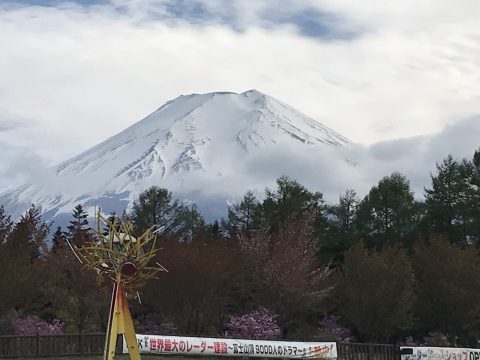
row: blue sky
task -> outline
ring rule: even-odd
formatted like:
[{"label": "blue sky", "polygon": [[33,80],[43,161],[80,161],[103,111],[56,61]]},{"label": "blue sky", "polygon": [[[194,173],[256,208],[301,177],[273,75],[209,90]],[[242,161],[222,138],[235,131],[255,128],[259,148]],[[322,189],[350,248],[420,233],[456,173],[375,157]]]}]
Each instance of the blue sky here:
[{"label": "blue sky", "polygon": [[[291,25],[296,27],[300,34],[307,37],[327,39],[347,39],[356,35],[353,31],[344,29],[342,25],[343,19],[333,13],[309,5],[293,8],[285,7],[280,0],[267,5],[257,14],[259,22],[262,27],[269,28],[285,25]],[[237,31],[247,30],[248,24],[243,23],[239,18],[235,8],[225,1],[217,8],[208,7],[206,1],[198,0],[168,0],[156,2],[152,9],[152,13],[157,12],[152,18],[157,21],[168,20],[179,20],[198,25],[217,24],[228,26]],[[107,0],[71,0],[67,1],[57,0],[6,0],[5,3],[17,6],[35,6],[56,7],[71,3],[86,7],[94,5],[107,5],[112,4]],[[112,3],[117,10],[121,12],[126,4]],[[154,11],[155,8],[162,11]]]},{"label": "blue sky", "polygon": [[[182,94],[227,91],[241,92],[254,88],[277,98],[360,144],[382,149],[385,142],[432,136],[480,114],[480,2],[476,0],[455,1],[451,0],[361,0],[119,0],[63,2],[56,0],[0,0],[0,145],[4,155],[0,162],[0,175],[20,161],[48,166],[64,160],[96,144],[139,120],[167,101]],[[15,181],[10,176],[0,176],[0,190]],[[457,149],[459,132],[450,142],[441,147]],[[458,147],[458,156],[469,156],[473,150]],[[421,142],[424,147],[441,145]]]},{"label": "blue sky", "polygon": [[[57,6],[64,1],[52,0],[6,0],[3,2],[8,3],[20,5],[28,5],[49,6]],[[80,0],[76,1],[71,1],[81,5],[86,5],[97,4],[102,3],[102,1],[94,0]]]}]

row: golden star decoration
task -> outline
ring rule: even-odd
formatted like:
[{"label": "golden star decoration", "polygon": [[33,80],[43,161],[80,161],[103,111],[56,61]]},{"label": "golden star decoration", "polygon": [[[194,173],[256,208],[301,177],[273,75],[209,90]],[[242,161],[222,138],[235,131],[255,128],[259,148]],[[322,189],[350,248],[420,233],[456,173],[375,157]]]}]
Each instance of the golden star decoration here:
[{"label": "golden star decoration", "polygon": [[[97,213],[97,227],[96,234],[97,238],[93,241],[86,243],[81,247],[75,248],[75,252],[86,267],[95,270],[99,276],[105,277],[121,284],[123,288],[130,291],[143,285],[150,279],[155,278],[157,273],[163,271],[167,271],[161,264],[153,261],[158,250],[156,247],[156,235],[153,231],[155,225],[148,229],[140,236],[136,238],[132,235],[133,225],[128,219],[120,222],[115,218],[111,221],[103,217],[99,210]],[[103,234],[101,230],[101,224],[105,225],[108,230],[108,234]]]}]

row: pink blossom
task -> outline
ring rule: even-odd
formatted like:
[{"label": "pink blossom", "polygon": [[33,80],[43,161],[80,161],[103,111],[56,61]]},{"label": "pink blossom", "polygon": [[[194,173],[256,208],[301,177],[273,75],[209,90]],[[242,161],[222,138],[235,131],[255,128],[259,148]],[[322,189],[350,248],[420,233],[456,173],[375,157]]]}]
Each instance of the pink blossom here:
[{"label": "pink blossom", "polygon": [[277,315],[273,314],[265,308],[261,307],[258,310],[248,314],[232,316],[226,326],[228,336],[235,338],[252,339],[273,339],[278,338],[280,331],[279,327],[276,321]]},{"label": "pink blossom", "polygon": [[16,312],[12,312],[7,315],[7,320],[14,331],[16,335],[61,335],[64,333],[63,329],[64,323],[57,319],[55,319],[51,322],[47,322],[36,315],[31,315],[21,316]]}]

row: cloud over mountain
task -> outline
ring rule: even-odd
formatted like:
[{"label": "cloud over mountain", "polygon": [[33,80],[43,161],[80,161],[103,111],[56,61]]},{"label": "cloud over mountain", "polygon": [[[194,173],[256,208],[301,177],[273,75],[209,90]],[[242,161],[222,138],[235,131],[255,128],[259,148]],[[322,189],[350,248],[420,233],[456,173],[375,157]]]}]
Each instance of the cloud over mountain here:
[{"label": "cloud over mountain", "polygon": [[168,102],[141,121],[86,151],[54,167],[43,166],[40,160],[27,156],[18,163],[18,168],[10,168],[11,173],[27,173],[30,182],[0,195],[0,202],[17,216],[32,203],[41,206],[47,217],[68,214],[76,203],[82,203],[91,208],[100,206],[106,211],[121,211],[129,206],[140,192],[152,185],[166,187],[183,200],[195,202],[210,220],[224,215],[227,204],[240,199],[247,190],[252,190],[261,198],[265,187],[272,187],[279,176],[285,175],[297,180],[312,190],[323,192],[327,201],[332,202],[347,189],[353,188],[362,196],[382,177],[396,170],[404,173],[411,180],[412,188],[420,199],[429,181],[429,173],[435,171],[435,164],[449,154],[470,157],[479,145],[480,131],[480,118],[474,117],[447,127],[437,134],[382,142],[369,146],[356,144],[284,103],[256,90],[251,90],[240,94],[223,92],[181,96]]},{"label": "cloud over mountain", "polygon": [[37,178],[31,178],[29,183],[3,194],[0,201],[17,216],[33,202],[42,207],[43,212],[53,217],[61,213],[68,213],[74,204],[80,202],[92,207],[99,206],[105,210],[121,212],[144,190],[152,185],[164,186],[186,200],[200,201],[205,208],[208,199],[223,200],[223,209],[213,209],[213,213],[219,214],[224,210],[227,202],[238,198],[249,189],[260,191],[266,186],[272,184],[277,177],[285,174],[292,176],[305,170],[302,164],[308,157],[301,154],[310,153],[318,161],[350,143],[348,139],[287,105],[256,90],[251,90],[240,94],[222,92],[181,96],[168,102],[146,118],[88,150],[53,168],[45,170],[36,168]]}]

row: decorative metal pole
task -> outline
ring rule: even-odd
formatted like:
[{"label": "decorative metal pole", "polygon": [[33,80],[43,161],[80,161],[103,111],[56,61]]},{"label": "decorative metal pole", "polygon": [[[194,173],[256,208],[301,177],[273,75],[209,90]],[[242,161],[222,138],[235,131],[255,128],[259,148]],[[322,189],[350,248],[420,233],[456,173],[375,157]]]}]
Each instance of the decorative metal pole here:
[{"label": "decorative metal pole", "polygon": [[[97,233],[98,239],[79,248],[74,246],[71,248],[85,266],[96,271],[98,275],[110,279],[113,283],[113,288],[107,330],[104,353],[104,360],[114,360],[118,333],[124,335],[131,360],[140,360],[140,355],[133,323],[127,300],[127,294],[133,294],[135,289],[143,285],[161,271],[167,271],[163,266],[155,262],[153,266],[149,265],[153,260],[158,249],[155,248],[158,231],[152,231],[155,226],[149,229],[138,238],[132,236],[132,223],[127,220],[119,223],[115,217],[112,222],[104,218],[98,209],[97,216]],[[106,225],[109,231],[107,235],[103,234],[100,228],[100,224]]]}]

